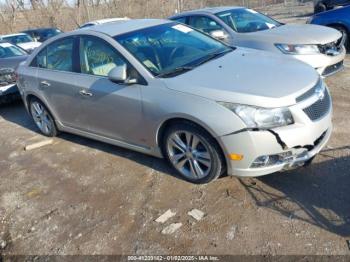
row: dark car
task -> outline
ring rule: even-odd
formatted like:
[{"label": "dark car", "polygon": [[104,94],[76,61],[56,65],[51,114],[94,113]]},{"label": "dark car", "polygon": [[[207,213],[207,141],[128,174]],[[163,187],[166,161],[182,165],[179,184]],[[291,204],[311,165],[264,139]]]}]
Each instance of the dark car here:
[{"label": "dark car", "polygon": [[340,31],[343,35],[343,39],[344,43],[347,48],[348,52],[350,49],[350,6],[346,6],[348,7],[344,7],[317,14],[310,18],[308,22],[308,23],[322,25],[334,28]]},{"label": "dark car", "polygon": [[15,71],[17,67],[21,62],[26,60],[28,56],[27,52],[21,48],[8,42],[0,41],[0,105],[4,102],[15,100],[20,98],[20,97],[16,83],[16,76]]},{"label": "dark car", "polygon": [[38,28],[36,29],[31,29],[23,31],[21,32],[24,33],[25,33],[29,35],[35,39],[40,42],[43,42],[50,38],[59,34],[63,32],[62,31],[56,28]]},{"label": "dark car", "polygon": [[314,12],[315,14],[329,10],[331,10],[335,8],[335,7],[342,6],[350,5],[350,0],[314,0]]}]

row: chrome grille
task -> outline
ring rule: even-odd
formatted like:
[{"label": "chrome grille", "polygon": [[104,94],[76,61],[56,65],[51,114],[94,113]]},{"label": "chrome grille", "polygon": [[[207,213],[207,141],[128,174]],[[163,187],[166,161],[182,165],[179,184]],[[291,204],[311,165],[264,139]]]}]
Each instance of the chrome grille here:
[{"label": "chrome grille", "polygon": [[324,76],[328,76],[342,69],[343,67],[343,61],[342,61],[340,62],[339,62],[333,65],[328,66],[324,71],[322,74]]},{"label": "chrome grille", "polygon": [[325,90],[325,94],[323,98],[324,99],[320,99],[313,104],[303,110],[308,117],[313,121],[315,121],[321,118],[326,115],[329,111],[331,106],[331,101],[330,96],[327,90]]}]

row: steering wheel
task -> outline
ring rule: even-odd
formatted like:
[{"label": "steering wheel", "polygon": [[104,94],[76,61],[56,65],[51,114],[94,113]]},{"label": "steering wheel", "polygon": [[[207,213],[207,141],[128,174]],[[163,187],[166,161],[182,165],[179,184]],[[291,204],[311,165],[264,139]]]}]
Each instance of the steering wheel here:
[{"label": "steering wheel", "polygon": [[184,49],[184,47],[182,46],[177,46],[179,47],[175,47],[171,52],[169,56],[169,61],[171,61],[175,55],[179,50]]}]

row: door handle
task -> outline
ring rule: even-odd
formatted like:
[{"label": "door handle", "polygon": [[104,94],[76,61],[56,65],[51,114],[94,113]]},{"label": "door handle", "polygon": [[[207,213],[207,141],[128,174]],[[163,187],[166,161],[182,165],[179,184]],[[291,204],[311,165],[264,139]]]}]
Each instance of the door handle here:
[{"label": "door handle", "polygon": [[92,95],[92,93],[88,92],[85,90],[80,90],[79,93],[84,96],[88,96],[91,97]]},{"label": "door handle", "polygon": [[46,81],[42,81],[40,84],[45,87],[48,87],[52,85],[50,83]]}]

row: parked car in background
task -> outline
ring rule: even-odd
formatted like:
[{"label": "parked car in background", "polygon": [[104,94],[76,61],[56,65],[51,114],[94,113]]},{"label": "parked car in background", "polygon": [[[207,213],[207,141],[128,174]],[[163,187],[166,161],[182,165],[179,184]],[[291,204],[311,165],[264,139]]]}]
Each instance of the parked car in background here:
[{"label": "parked car in background", "polygon": [[4,102],[11,101],[20,97],[16,83],[16,79],[15,70],[19,64],[27,59],[28,55],[24,50],[19,47],[7,42],[0,41],[0,105]]},{"label": "parked car in background", "polygon": [[81,30],[81,28],[85,28],[100,24],[102,24],[114,22],[126,20],[130,19],[126,17],[122,18],[109,18],[97,20],[88,22],[84,24],[79,27]]},{"label": "parked car in background", "polygon": [[314,12],[315,14],[320,13],[325,11],[334,9],[335,7],[344,6],[350,5],[350,0],[314,0]]},{"label": "parked car in background", "polygon": [[197,183],[206,183],[226,172],[230,175],[243,176],[259,176],[307,164],[325,145],[331,135],[332,127],[331,119],[332,105],[329,92],[324,82],[312,67],[295,59],[252,49],[230,47],[200,32],[180,23],[166,20],[145,19],[124,21],[99,25],[82,30],[77,30],[47,41],[18,68],[18,83],[25,105],[37,126],[45,136],[54,136],[60,131],[71,132],[159,157],[166,157],[172,166],[187,180]]},{"label": "parked car in background", "polygon": [[50,38],[59,34],[63,32],[62,31],[56,28],[39,28],[35,29],[29,29],[21,32],[30,35],[32,38],[39,42],[43,42]]},{"label": "parked car in background", "polygon": [[348,7],[344,7],[329,11],[317,14],[311,17],[308,21],[308,23],[322,25],[331,27],[338,30],[342,33],[344,43],[348,50],[350,50],[350,6],[346,6]]},{"label": "parked car in background", "polygon": [[28,52],[29,53],[30,53],[36,48],[40,46],[41,44],[40,42],[36,42],[32,37],[27,34],[23,33],[16,33],[18,34],[2,35],[0,36],[0,40],[2,40],[8,42],[9,42],[22,48]]},{"label": "parked car in background", "polygon": [[337,72],[343,68],[343,62],[346,52],[343,45],[342,36],[338,31],[332,29],[314,25],[286,25],[260,13],[253,10],[242,7],[214,7],[180,13],[169,18],[172,20],[181,22],[210,35],[230,45],[239,46],[263,50],[281,54],[284,54],[289,57],[293,57],[307,63],[317,70],[320,75],[324,76],[328,76]]}]

